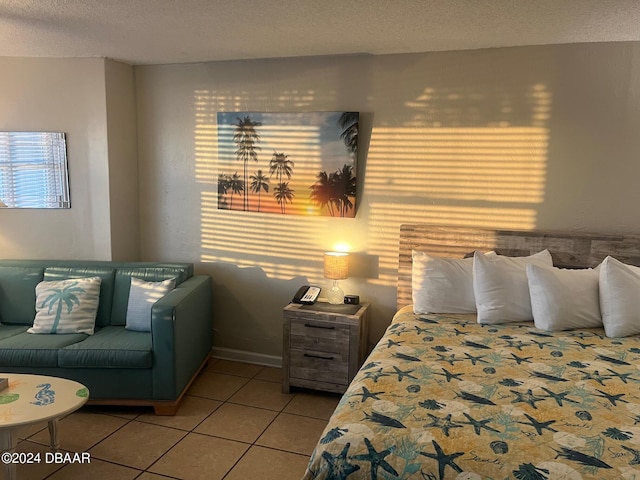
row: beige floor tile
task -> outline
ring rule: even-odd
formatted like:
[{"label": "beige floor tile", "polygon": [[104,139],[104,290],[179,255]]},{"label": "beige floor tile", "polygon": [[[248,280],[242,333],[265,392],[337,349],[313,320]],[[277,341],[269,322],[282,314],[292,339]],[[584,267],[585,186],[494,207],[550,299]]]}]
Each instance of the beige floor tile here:
[{"label": "beige floor tile", "polygon": [[194,433],[190,433],[157,462],[147,470],[155,473],[168,475],[186,480],[220,480],[229,471],[248,449],[249,445],[237,442]]},{"label": "beige floor tile", "polygon": [[301,393],[297,393],[290,403],[286,407],[282,412],[312,417],[320,419],[328,420],[337,406],[341,398],[341,395],[321,392],[305,392]]},{"label": "beige floor tile", "polygon": [[263,367],[253,364],[224,360],[220,360],[213,365],[211,365],[206,369],[209,371],[225,374],[251,378],[253,377],[261,371]]},{"label": "beige floor tile", "polygon": [[163,475],[160,475],[149,472],[145,472],[135,480],[166,480],[171,478]]},{"label": "beige floor tile", "polygon": [[92,457],[109,461],[136,468],[143,469],[147,468],[181,439],[185,435],[183,431],[136,421],[132,421],[94,447],[90,451]]},{"label": "beige floor tile", "polygon": [[236,376],[221,374],[207,371],[203,371],[197,378],[188,391],[189,395],[202,397],[221,401],[225,401],[240,389],[244,385],[249,381],[249,379]]},{"label": "beige floor tile", "polygon": [[130,406],[97,405],[84,406],[80,411],[85,411],[104,414],[132,420],[144,413],[148,413],[152,407]]},{"label": "beige floor tile", "polygon": [[[71,452],[83,452],[88,450],[129,421],[123,418],[103,414],[79,411],[64,418],[58,422],[58,439],[60,443],[60,449]],[[44,429],[29,438],[29,440],[46,445],[50,445],[49,429]]]},{"label": "beige floor tile", "polygon": [[309,460],[309,456],[274,450],[258,446],[253,446],[249,450],[225,478],[225,480],[244,480],[249,479],[272,480],[298,480],[302,478]]},{"label": "beige floor tile", "polygon": [[165,416],[155,415],[151,412],[140,416],[135,420],[184,430],[192,430],[213,412],[221,406],[222,402],[210,399],[185,395],[180,405],[178,412],[173,416]]},{"label": "beige floor tile", "polygon": [[149,472],[145,472],[135,480],[166,480],[172,478],[162,475],[160,475]]},{"label": "beige floor tile", "polygon": [[279,383],[260,380],[252,379],[228,400],[231,402],[251,406],[273,410],[280,411],[290,402],[294,395],[292,394],[283,394]]},{"label": "beige floor tile", "polygon": [[255,376],[255,379],[282,383],[282,369],[280,368],[269,367],[265,367]]},{"label": "beige floor tile", "polygon": [[306,455],[310,455],[319,439],[327,423],[326,421],[302,416],[281,413],[256,442],[257,445],[279,449]]},{"label": "beige floor tile", "polygon": [[241,405],[226,403],[214,412],[202,423],[195,430],[196,432],[248,443],[253,443],[265,430],[275,418],[278,412]]},{"label": "beige floor tile", "polygon": [[48,428],[48,421],[42,421],[44,422],[39,422],[21,427],[19,427],[18,432],[18,439],[26,439],[30,437],[40,431]]},{"label": "beige floor tile", "polygon": [[90,464],[69,464],[57,471],[50,477],[46,480],[84,480],[88,479],[95,480],[134,480],[142,471],[91,458]]},{"label": "beige floor tile", "polygon": [[[63,451],[74,453],[90,452],[91,465],[74,464],[64,465],[45,463],[17,466],[19,480],[73,480],[82,478],[118,480],[224,479],[297,480],[303,476],[310,455],[341,396],[299,389],[295,394],[281,394],[281,369],[217,359],[212,361],[190,389],[175,416],[155,416],[149,407],[86,406],[59,421],[58,431]],[[49,437],[46,421],[19,430],[18,452],[40,452],[43,457],[49,451]]]},{"label": "beige floor tile", "polygon": [[49,447],[27,441],[23,441],[17,445],[16,452],[39,454],[41,459],[40,463],[24,464],[17,465],[16,472],[16,477],[21,480],[41,480],[47,477],[52,473],[61,468],[63,465],[52,463],[47,463],[45,460],[46,453],[50,453],[51,451]]}]

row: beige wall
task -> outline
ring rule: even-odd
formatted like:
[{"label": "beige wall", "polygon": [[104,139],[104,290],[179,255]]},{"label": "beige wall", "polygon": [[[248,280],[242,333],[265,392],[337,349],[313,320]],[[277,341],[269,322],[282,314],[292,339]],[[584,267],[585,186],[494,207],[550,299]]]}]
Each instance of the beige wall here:
[{"label": "beige wall", "polygon": [[111,260],[138,260],[140,253],[137,149],[136,115],[135,108],[135,85],[133,67],[121,63],[107,60],[105,63],[108,149],[110,214]]},{"label": "beige wall", "polygon": [[[635,212],[640,195],[636,185],[640,172],[640,43],[623,43],[530,47],[412,55],[333,57],[135,67],[99,59],[0,59],[0,130],[57,130],[67,132],[72,209],[66,210],[0,210],[0,258],[72,258],[135,259],[139,252],[142,259],[195,261],[199,272],[211,274],[215,283],[215,344],[218,351],[252,351],[256,360],[275,361],[281,352],[281,309],[301,283],[328,284],[322,277],[322,252],[343,241],[354,251],[353,272],[342,288],[373,304],[371,343],[381,334],[395,310],[398,225],[412,221],[508,228],[640,232],[640,217]],[[290,216],[216,210],[217,164],[216,112],[221,111],[313,111],[350,110],[361,111],[361,148],[358,208],[356,219]]]},{"label": "beige wall", "polygon": [[[387,325],[395,308],[398,227],[405,221],[507,228],[639,232],[640,218],[637,214],[640,141],[640,43],[527,47],[408,55],[307,58],[135,67],[138,114],[142,256],[147,259],[194,260],[201,272],[212,274],[215,284],[214,342],[218,350],[243,350],[276,358],[281,353],[281,310],[300,283],[328,284],[322,277],[322,252],[346,241],[354,253],[354,275],[343,283],[345,290],[373,303],[373,322],[370,340],[375,341]],[[322,111],[361,111],[361,149],[358,208],[356,219],[271,215],[216,210],[217,167],[216,112],[221,111]]]},{"label": "beige wall", "polygon": [[138,254],[137,224],[129,219],[134,215],[137,220],[137,172],[133,67],[101,59],[45,59],[0,57],[0,131],[60,131],[66,133],[69,170],[71,209],[0,209],[0,258],[65,258],[92,259],[135,258]]}]

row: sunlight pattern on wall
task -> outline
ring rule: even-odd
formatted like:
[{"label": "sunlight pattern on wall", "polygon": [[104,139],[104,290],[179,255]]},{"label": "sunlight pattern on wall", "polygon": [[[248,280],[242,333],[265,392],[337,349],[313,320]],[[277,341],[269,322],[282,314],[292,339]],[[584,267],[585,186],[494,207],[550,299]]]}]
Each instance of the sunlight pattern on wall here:
[{"label": "sunlight pattern on wall", "polygon": [[242,267],[259,266],[271,277],[286,279],[303,276],[315,283],[322,282],[322,251],[327,248],[327,239],[331,234],[326,217],[309,217],[275,216],[252,212],[241,212],[217,210],[217,192],[203,192],[201,205],[202,219],[201,245],[202,249],[201,260],[205,262],[228,262]]},{"label": "sunlight pattern on wall", "polygon": [[[477,200],[495,202],[539,203],[543,200],[548,132],[541,127],[449,128],[376,128],[372,135],[367,169],[368,185],[372,194],[384,194],[392,184],[398,195],[405,197],[428,195],[431,199]],[[393,163],[398,172],[389,177],[386,158],[398,158]],[[394,149],[389,146],[402,146]]]},{"label": "sunlight pattern on wall", "polygon": [[414,111],[413,119],[404,127],[381,125],[372,129],[366,168],[366,198],[368,202],[368,253],[379,258],[379,275],[370,284],[395,285],[397,280],[398,236],[400,224],[413,222],[440,225],[470,226],[526,230],[535,229],[537,206],[544,201],[549,133],[546,124],[550,114],[551,96],[544,85],[535,84],[524,92],[496,91],[489,94],[451,90],[441,91],[428,87],[420,96],[405,105]]},{"label": "sunlight pattern on wall", "polygon": [[[270,277],[282,279],[305,277],[312,283],[323,282],[321,253],[337,243],[357,239],[351,248],[374,259],[377,264],[375,278],[359,279],[372,285],[395,286],[397,278],[399,228],[402,223],[419,222],[445,225],[472,226],[529,230],[536,227],[537,206],[544,201],[549,137],[547,125],[551,107],[551,95],[544,85],[536,84],[522,89],[500,90],[484,92],[440,90],[428,87],[414,99],[407,101],[396,119],[361,115],[361,156],[357,175],[361,178],[360,207],[354,220],[325,217],[263,215],[255,212],[222,211],[217,209],[216,179],[219,171],[216,112],[246,104],[239,97],[208,90],[195,91],[196,116],[195,124],[196,178],[203,186],[201,197],[201,261],[206,262],[227,262],[242,267],[259,267]],[[300,133],[292,133],[292,152]]]}]

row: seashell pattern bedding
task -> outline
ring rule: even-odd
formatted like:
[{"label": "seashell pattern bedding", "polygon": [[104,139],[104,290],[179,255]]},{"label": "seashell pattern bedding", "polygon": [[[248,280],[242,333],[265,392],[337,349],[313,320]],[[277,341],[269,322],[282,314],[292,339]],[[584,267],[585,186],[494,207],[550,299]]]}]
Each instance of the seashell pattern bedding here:
[{"label": "seashell pattern bedding", "polygon": [[601,328],[555,332],[538,331],[531,322],[480,326],[473,315],[416,315],[409,306],[400,310],[342,398],[311,457],[305,479],[339,479],[528,480],[631,479],[640,478],[640,337],[607,338]]}]

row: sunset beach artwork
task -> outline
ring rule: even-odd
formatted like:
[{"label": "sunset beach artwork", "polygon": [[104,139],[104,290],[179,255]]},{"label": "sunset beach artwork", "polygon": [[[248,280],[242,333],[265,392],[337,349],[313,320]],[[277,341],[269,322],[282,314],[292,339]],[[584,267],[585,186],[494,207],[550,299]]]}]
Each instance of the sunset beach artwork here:
[{"label": "sunset beach artwork", "polygon": [[359,116],[359,112],[315,112],[293,113],[219,112],[217,116],[218,132],[218,209],[279,214],[320,215],[342,217],[356,217],[356,174]]}]

